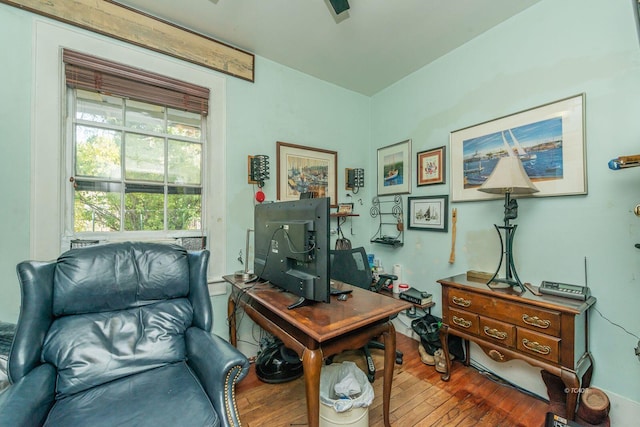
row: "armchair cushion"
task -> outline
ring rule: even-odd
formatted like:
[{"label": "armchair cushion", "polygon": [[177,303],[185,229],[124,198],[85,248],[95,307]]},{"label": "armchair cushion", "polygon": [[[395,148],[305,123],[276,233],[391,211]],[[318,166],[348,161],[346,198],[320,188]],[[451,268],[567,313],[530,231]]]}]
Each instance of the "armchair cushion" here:
[{"label": "armchair cushion", "polygon": [[58,258],[53,283],[53,315],[58,316],[91,312],[119,310],[144,305],[154,301],[187,296],[190,288],[189,278],[190,274],[187,252],[168,245],[154,245],[151,251],[149,244],[133,244],[112,245],[109,251],[105,251],[103,246],[97,246],[68,251]]},{"label": "armchair cushion", "polygon": [[185,359],[185,330],[192,324],[192,308],[186,297],[157,303],[141,307],[118,311],[66,316],[56,319],[49,330],[43,346],[42,359],[58,368],[57,398],[69,395],[129,375],[155,368]]},{"label": "armchair cushion", "polygon": [[57,400],[46,421],[45,426],[90,426],[94,427],[135,426],[217,426],[221,423],[211,403],[191,370],[184,361],[164,366],[135,375],[122,378]]}]

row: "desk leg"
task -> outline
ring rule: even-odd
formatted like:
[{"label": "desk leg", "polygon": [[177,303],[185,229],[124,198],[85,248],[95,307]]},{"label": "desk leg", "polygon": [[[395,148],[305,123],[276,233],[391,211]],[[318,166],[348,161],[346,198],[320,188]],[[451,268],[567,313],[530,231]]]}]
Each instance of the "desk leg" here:
[{"label": "desk leg", "polygon": [[396,333],[395,328],[391,322],[388,322],[389,328],[387,332],[383,333],[384,347],[384,366],[383,389],[383,415],[385,427],[390,427],[390,402],[393,376],[395,364],[396,348]]},{"label": "desk leg", "polygon": [[310,350],[305,348],[302,357],[307,407],[308,423],[309,427],[319,427],[320,383],[320,377],[323,357],[321,349]]},{"label": "desk leg", "polygon": [[236,318],[236,304],[234,299],[231,294],[228,299],[228,316],[227,316],[229,323],[229,330],[230,344],[237,348],[237,341]]}]

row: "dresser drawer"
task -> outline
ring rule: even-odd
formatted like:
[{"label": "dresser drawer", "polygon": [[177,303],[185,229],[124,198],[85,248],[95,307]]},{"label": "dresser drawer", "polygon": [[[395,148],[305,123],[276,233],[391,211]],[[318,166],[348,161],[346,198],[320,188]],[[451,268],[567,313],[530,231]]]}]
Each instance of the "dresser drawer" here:
[{"label": "dresser drawer", "polygon": [[549,310],[522,304],[512,304],[513,310],[512,314],[513,316],[512,320],[516,325],[541,332],[545,334],[552,335],[556,337],[560,337],[561,319],[561,313]]},{"label": "dresser drawer", "polygon": [[516,325],[521,326],[555,336],[560,336],[560,321],[561,315],[559,312],[529,305],[486,296],[458,289],[449,289],[448,304],[452,307],[458,308],[484,316],[492,318],[497,318]]},{"label": "dresser drawer", "polygon": [[513,325],[492,319],[480,316],[479,321],[479,335],[488,340],[510,347],[515,347],[516,333],[516,327]]},{"label": "dresser drawer", "polygon": [[463,309],[475,313],[484,314],[489,311],[491,307],[493,307],[494,303],[491,298],[485,297],[480,295],[457,289],[451,289],[449,292],[449,299],[448,304],[452,307]]},{"label": "dresser drawer", "polygon": [[556,363],[560,362],[559,361],[560,339],[558,338],[542,334],[523,328],[517,327],[517,349],[523,353],[550,361]]},{"label": "dresser drawer", "polygon": [[448,324],[452,327],[463,330],[469,333],[477,335],[479,330],[479,320],[476,314],[453,308],[450,307],[448,311],[450,318]]}]

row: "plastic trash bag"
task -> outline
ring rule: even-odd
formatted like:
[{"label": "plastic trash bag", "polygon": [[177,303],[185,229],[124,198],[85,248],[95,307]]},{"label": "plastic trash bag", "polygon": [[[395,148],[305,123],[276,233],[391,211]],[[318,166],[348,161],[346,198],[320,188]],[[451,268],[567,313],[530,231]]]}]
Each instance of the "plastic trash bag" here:
[{"label": "plastic trash bag", "polygon": [[353,408],[366,407],[370,406],[374,397],[374,391],[365,373],[353,362],[345,361],[345,362],[322,366],[320,381],[320,400],[322,404],[332,407],[338,413],[345,412]]}]

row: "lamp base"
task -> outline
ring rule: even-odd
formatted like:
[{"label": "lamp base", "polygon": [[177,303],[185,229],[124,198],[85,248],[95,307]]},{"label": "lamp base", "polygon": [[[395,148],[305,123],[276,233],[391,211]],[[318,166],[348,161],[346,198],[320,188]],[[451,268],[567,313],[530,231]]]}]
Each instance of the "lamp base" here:
[{"label": "lamp base", "polygon": [[[509,221],[506,217],[504,226],[494,225],[499,236],[501,247],[501,258],[495,273],[491,279],[487,282],[487,286],[491,289],[499,290],[506,289],[512,290],[509,293],[520,295],[527,291],[520,280],[516,271],[512,252],[514,235],[518,225],[510,225]],[[504,260],[505,264],[505,278],[497,278]],[[505,232],[505,238],[503,241],[501,230]],[[517,285],[521,292],[514,290]],[[502,284],[507,286],[500,286]]]},{"label": "lamp base", "polygon": [[[517,295],[521,295],[525,293],[525,289],[523,285],[515,280],[511,280],[496,278],[492,278],[488,283],[487,281],[487,286],[492,290],[504,292],[508,294]],[[516,287],[521,288],[517,291]]]}]

